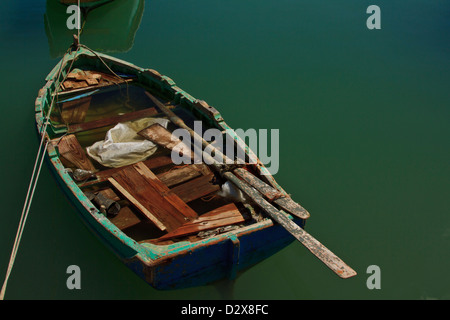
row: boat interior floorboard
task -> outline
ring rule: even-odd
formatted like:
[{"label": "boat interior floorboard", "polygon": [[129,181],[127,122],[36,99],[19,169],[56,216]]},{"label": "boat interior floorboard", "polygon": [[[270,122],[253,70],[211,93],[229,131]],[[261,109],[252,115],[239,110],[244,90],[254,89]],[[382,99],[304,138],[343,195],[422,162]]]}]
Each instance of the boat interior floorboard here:
[{"label": "boat interior floorboard", "polygon": [[[126,112],[121,112],[117,105],[110,111],[101,104],[96,111],[97,92],[84,93],[96,86],[94,78],[84,78],[80,75],[72,75],[71,81],[66,82],[65,90],[79,95],[71,100],[68,92],[58,109],[60,113],[55,116],[64,122],[68,130],[66,134],[52,140],[60,155],[60,159],[66,169],[71,171],[74,178],[80,188],[114,225],[137,242],[149,242],[160,245],[182,240],[197,241],[201,239],[198,235],[206,231],[242,224],[252,220],[252,212],[241,203],[219,195],[220,185],[214,172],[204,163],[175,165],[170,156],[171,150],[160,145],[155,153],[146,159],[135,163],[118,167],[108,167],[96,161],[91,160],[86,149],[113,126],[119,123],[151,117],[163,117],[155,101],[150,101],[142,88],[136,90],[141,106],[128,108]],[[197,116],[183,108],[178,108],[169,101],[158,100],[167,106],[192,125]],[[74,173],[78,168],[91,173],[83,178],[76,179]],[[119,209],[113,215],[108,210],[108,206],[115,203]],[[76,84],[86,81],[86,86],[75,88]],[[106,204],[98,199],[106,199]],[[175,128],[169,121],[169,127]],[[118,90],[123,94],[123,88]],[[121,100],[121,95],[115,100]]]}]

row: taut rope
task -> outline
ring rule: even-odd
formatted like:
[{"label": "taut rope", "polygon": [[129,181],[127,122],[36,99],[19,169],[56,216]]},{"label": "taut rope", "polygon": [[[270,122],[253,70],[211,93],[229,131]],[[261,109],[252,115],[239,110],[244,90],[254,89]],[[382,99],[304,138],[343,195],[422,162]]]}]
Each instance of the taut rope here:
[{"label": "taut rope", "polygon": [[[30,181],[21,216],[13,247],[8,266],[6,275],[0,294],[0,300],[4,299],[7,283],[11,273],[17,253],[31,205],[37,183],[45,156],[45,152],[49,143],[49,139],[45,143],[47,126],[50,120],[50,115],[52,111],[57,94],[53,95],[51,103],[43,124],[40,131],[41,139],[33,169]],[[56,93],[59,87],[66,79],[68,71],[65,76],[58,84],[58,80],[61,74],[62,69],[65,62],[66,55],[72,50],[68,49],[63,57],[56,77],[55,88]],[[69,70],[75,60],[76,54],[75,55]]]}]

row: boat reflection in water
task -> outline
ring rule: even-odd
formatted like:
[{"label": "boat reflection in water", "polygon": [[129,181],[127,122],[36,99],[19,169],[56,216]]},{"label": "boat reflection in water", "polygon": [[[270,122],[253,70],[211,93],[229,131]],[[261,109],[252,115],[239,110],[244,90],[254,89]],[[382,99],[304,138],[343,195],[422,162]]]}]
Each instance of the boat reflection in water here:
[{"label": "boat reflection in water", "polygon": [[86,8],[98,6],[102,5],[106,3],[114,1],[115,0],[59,0],[60,3],[68,5],[78,5],[79,2],[80,6],[80,7],[84,7]]},{"label": "boat reflection in water", "polygon": [[[82,43],[97,51],[105,53],[121,52],[125,52],[131,49],[133,45],[135,36],[141,22],[145,4],[145,0],[110,0],[105,2],[99,1],[93,1],[84,3],[86,6],[81,5],[83,14],[81,35],[80,36]],[[51,58],[61,57],[67,50],[73,42],[73,34],[77,34],[77,30],[70,30],[67,26],[67,21],[71,14],[66,12],[69,0],[47,0],[44,18],[45,28],[48,40]],[[60,3],[64,1],[68,3],[66,4]]]}]

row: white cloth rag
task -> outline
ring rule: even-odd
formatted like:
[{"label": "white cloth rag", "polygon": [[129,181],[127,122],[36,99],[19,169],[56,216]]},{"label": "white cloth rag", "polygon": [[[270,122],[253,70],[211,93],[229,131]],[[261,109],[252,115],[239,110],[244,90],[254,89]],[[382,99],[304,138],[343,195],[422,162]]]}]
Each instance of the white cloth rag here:
[{"label": "white cloth rag", "polygon": [[157,145],[136,133],[157,122],[167,129],[168,119],[160,118],[146,118],[134,121],[119,123],[114,127],[108,131],[104,140],[96,142],[91,146],[86,148],[88,155],[101,164],[107,167],[119,167],[139,162],[147,158],[157,150]]}]

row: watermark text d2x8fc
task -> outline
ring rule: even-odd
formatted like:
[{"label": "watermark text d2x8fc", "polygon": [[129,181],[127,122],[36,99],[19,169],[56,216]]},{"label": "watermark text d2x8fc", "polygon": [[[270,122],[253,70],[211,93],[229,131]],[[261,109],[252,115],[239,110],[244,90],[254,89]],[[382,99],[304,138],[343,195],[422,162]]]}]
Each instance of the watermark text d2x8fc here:
[{"label": "watermark text d2x8fc", "polygon": [[[171,157],[174,164],[188,164],[204,162],[209,165],[214,164],[233,164],[231,163],[243,164],[248,163],[253,164],[257,163],[256,155],[269,172],[267,173],[273,175],[277,173],[279,168],[279,129],[270,129],[270,144],[268,138],[268,129],[262,129],[257,130],[252,128],[245,131],[242,129],[225,129],[225,135],[226,139],[223,138],[223,132],[216,128],[212,128],[208,129],[203,132],[202,121],[194,121],[194,132],[205,140],[210,143],[213,148],[206,148],[201,152],[197,152],[202,149],[201,141],[193,138],[188,130],[181,128],[174,130],[172,134],[172,139],[181,141],[172,149]],[[191,151],[190,145],[194,145],[194,153],[193,158],[190,157]],[[244,144],[252,151],[246,154]],[[227,159],[222,158],[221,153],[225,155]],[[215,149],[221,152],[216,154]],[[270,153],[268,152],[270,147]]]}]

